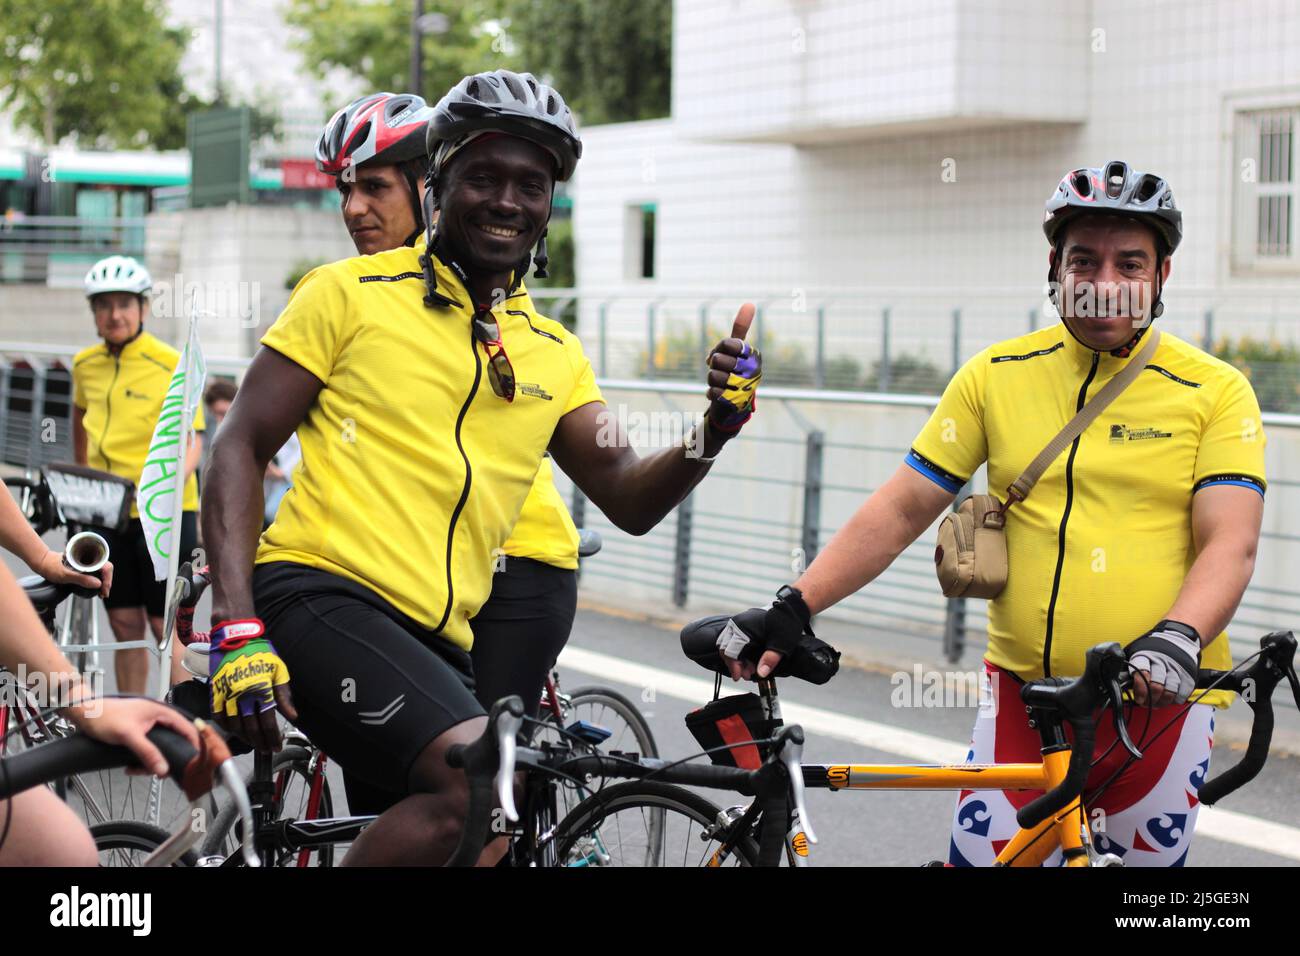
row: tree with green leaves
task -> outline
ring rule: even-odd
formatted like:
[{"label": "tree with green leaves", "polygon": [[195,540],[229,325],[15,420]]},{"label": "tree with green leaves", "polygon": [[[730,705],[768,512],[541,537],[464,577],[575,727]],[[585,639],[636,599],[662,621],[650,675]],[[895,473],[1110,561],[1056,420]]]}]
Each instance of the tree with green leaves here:
[{"label": "tree with green leaves", "polygon": [[[417,92],[433,103],[465,75],[495,68],[501,59],[500,42],[493,30],[500,0],[430,0],[424,4],[425,14],[441,14],[447,19],[444,33],[427,33],[422,40],[424,89],[409,91],[414,0],[396,0],[390,3],[358,3],[353,0],[291,0],[286,11],[286,22],[302,31],[295,45],[314,74],[323,78],[331,69],[342,68],[365,80],[369,91]],[[347,104],[335,97],[324,105],[330,113]]]},{"label": "tree with green leaves", "polygon": [[[434,103],[464,75],[500,68],[528,71],[551,80],[585,125],[669,116],[671,69],[671,0],[425,0],[424,13],[445,17],[446,31],[422,39],[424,89],[416,91]],[[312,70],[320,76],[340,67],[365,80],[369,90],[409,91],[414,0],[397,0],[391,3],[358,3],[353,0],[290,0],[286,20],[303,32],[297,46]],[[332,102],[325,104],[332,112],[345,104]]]},{"label": "tree with green leaves", "polygon": [[502,0],[502,9],[515,59],[536,75],[547,76],[586,125],[667,117],[671,109],[671,0]]},{"label": "tree with green leaves", "polygon": [[185,31],[166,27],[163,0],[40,0],[0,0],[0,109],[12,109],[15,125],[39,136],[49,148],[74,135],[82,147],[135,147],[176,148],[185,145],[185,113],[202,104],[186,90],[179,66],[187,41]]}]

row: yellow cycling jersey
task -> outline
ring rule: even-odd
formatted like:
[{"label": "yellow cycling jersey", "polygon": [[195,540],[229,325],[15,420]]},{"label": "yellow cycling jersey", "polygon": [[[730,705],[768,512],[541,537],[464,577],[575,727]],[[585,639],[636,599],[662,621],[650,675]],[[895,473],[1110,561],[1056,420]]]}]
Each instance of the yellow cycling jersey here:
[{"label": "yellow cycling jersey", "polygon": [[[80,351],[73,359],[74,405],[84,412],[83,426],[87,436],[87,464],[138,484],[168,389],[179,358],[179,352],[147,332],[142,332],[113,356],[103,342]],[[183,505],[184,511],[196,511],[199,503],[196,477],[192,473],[185,483]],[[195,431],[204,431],[205,425],[201,401],[194,417]],[[139,512],[133,503],[130,516],[137,517]]]},{"label": "yellow cycling jersey", "polygon": [[[1193,495],[1206,486],[1227,484],[1265,493],[1264,436],[1257,399],[1242,372],[1164,331],[1157,351],[1143,372],[1044,473],[1026,500],[1009,508],[1006,529],[1010,573],[1005,589],[989,605],[987,659],[1024,679],[1080,674],[1086,649],[1103,642],[1131,643],[1163,618],[1174,603],[1195,556],[1191,524]],[[907,464],[954,493],[987,460],[989,489],[1005,499],[1005,489],[1088,400],[1130,359],[1092,352],[1059,324],[985,349],[960,368],[907,456]],[[1227,670],[1231,665],[1226,634],[1221,634],[1202,651],[1203,667]],[[1213,691],[1204,702],[1225,705],[1231,695]]]},{"label": "yellow cycling jersey", "polygon": [[551,459],[543,459],[509,538],[501,548],[508,557],[528,558],[563,569],[576,570],[578,566],[578,551],[579,535],[564,501],[555,487]]},{"label": "yellow cycling jersey", "polygon": [[424,626],[466,649],[473,645],[469,622],[489,596],[496,556],[516,522],[560,417],[583,405],[603,400],[577,336],[538,314],[524,287],[492,308],[517,382],[513,403],[496,396],[489,382],[484,348],[472,338],[470,297],[454,272],[435,258],[439,290],[454,302],[427,308],[418,246],[343,260],[311,271],[296,287],[286,308],[261,342],[318,377],[324,385],[297,432],[303,453],[291,487],[259,545],[256,562],[290,561],[328,571],[366,586]]}]

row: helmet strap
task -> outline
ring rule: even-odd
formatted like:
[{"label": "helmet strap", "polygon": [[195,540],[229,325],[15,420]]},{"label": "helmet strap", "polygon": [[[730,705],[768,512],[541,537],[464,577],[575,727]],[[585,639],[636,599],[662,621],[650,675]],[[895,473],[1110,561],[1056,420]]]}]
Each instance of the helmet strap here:
[{"label": "helmet strap", "polygon": [[424,218],[422,213],[418,185],[418,176],[413,167],[414,163],[406,162],[402,164],[403,173],[408,185],[411,205],[414,221],[414,228],[410,235],[404,240],[403,245],[407,247],[413,247],[417,239],[424,228]]},{"label": "helmet strap", "polygon": [[546,243],[548,229],[544,228],[538,243],[533,259],[536,264],[536,268],[533,274],[538,278],[547,278],[549,275],[547,271],[547,267],[549,260]]},{"label": "helmet strap", "polygon": [[436,208],[436,178],[431,171],[425,176],[427,189],[423,201],[424,211],[423,222],[426,238],[425,250],[418,258],[423,271],[426,290],[424,301],[425,306],[432,308],[436,305],[452,306],[454,302],[438,292],[436,270],[433,263],[440,236],[437,232],[433,213]]}]

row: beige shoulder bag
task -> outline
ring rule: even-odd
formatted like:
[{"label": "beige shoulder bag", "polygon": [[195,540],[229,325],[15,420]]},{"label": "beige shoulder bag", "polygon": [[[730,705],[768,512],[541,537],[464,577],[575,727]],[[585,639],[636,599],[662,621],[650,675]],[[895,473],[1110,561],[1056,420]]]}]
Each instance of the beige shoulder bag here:
[{"label": "beige shoulder bag", "polygon": [[1158,346],[1160,333],[1152,328],[1144,346],[1135,357],[1098,392],[1066,425],[1008,488],[1006,502],[991,494],[968,495],[940,524],[935,555],[936,571],[944,596],[988,599],[996,597],[1005,587],[1009,571],[1005,529],[1006,513],[1013,504],[1024,501],[1045,470],[1143,370]]}]

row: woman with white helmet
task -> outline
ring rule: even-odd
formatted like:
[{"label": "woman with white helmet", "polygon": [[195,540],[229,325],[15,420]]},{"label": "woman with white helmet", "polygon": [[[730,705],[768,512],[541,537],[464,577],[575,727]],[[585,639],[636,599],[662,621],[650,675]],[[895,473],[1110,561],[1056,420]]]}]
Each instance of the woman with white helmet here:
[{"label": "woman with white helmet", "polygon": [[[73,440],[76,463],[100,469],[135,482],[139,480],[179,353],[144,329],[152,280],[147,268],[131,257],[113,255],[96,263],[86,275],[85,289],[101,342],[78,353],[73,362]],[[119,642],[143,640],[146,616],[157,639],[163,637],[164,583],[156,582],[137,508],[133,504],[126,529],[95,529],[107,539],[117,568],[113,589],[105,600],[112,629]],[[186,478],[180,554],[188,556],[197,545],[198,490],[194,474],[202,452],[202,438],[196,436],[185,461]],[[116,684],[120,693],[143,694],[147,685],[148,661],[144,648],[136,648],[115,653]],[[187,677],[176,657],[171,666],[174,681]],[[201,407],[194,418],[196,432],[205,429]]]}]

